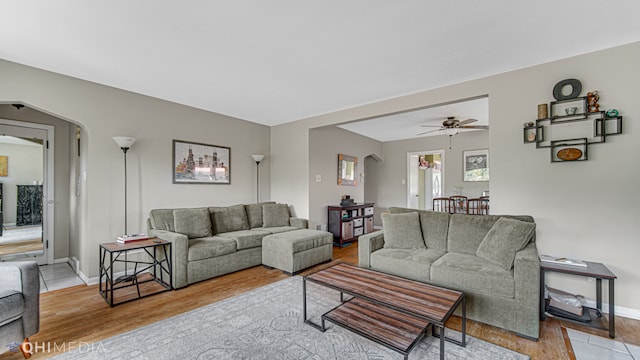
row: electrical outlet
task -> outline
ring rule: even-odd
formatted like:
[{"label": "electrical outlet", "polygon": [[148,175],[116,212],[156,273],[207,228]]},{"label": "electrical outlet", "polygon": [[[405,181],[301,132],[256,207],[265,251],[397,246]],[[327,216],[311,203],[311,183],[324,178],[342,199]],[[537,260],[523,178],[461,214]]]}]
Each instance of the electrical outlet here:
[{"label": "electrical outlet", "polygon": [[322,175],[316,175],[315,180],[317,182],[322,182]]}]

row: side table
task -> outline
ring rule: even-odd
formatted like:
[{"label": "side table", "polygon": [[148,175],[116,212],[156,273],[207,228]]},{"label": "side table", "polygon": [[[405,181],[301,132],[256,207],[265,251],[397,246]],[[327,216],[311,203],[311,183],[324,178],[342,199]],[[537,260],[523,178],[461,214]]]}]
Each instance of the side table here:
[{"label": "side table", "polygon": [[545,320],[546,316],[546,302],[544,297],[545,287],[545,272],[556,272],[576,275],[579,276],[596,278],[596,305],[598,312],[590,308],[585,308],[585,311],[593,311],[593,313],[601,313],[602,307],[602,279],[608,280],[609,302],[608,327],[597,323],[593,320],[589,323],[576,321],[561,317],[557,317],[567,321],[609,331],[609,337],[614,339],[615,335],[614,293],[614,281],[617,277],[606,266],[601,263],[584,261],[588,267],[558,264],[541,261],[540,264],[540,320]]},{"label": "side table", "polygon": [[[100,293],[107,303],[112,307],[119,304],[135,300],[172,289],[172,243],[164,240],[153,238],[126,243],[113,242],[100,244],[99,249],[100,270],[99,289]],[[129,288],[135,286],[136,293],[126,296],[126,300],[114,303],[114,291]],[[127,253],[134,250],[142,250],[149,256],[150,260],[128,260]],[[124,264],[124,274],[114,279],[114,266],[118,263]],[[151,286],[143,285],[150,282],[158,283],[161,286]],[[133,263],[133,271],[129,268]]]}]

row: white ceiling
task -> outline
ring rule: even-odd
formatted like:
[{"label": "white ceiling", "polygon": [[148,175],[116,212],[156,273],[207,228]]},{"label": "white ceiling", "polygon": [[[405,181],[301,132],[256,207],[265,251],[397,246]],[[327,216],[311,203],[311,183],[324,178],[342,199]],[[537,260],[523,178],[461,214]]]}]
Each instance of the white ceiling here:
[{"label": "white ceiling", "polygon": [[[339,125],[337,127],[383,142],[409,139],[419,137],[435,136],[446,134],[442,131],[436,131],[425,134],[417,135],[432,130],[437,130],[448,117],[453,116],[458,120],[475,119],[479,121],[467,124],[468,125],[489,125],[488,97],[483,97],[476,99],[443,105],[381,117]],[[487,131],[472,129],[456,129],[455,132],[460,133],[472,131]],[[432,127],[421,127],[427,125]]]},{"label": "white ceiling", "polygon": [[465,1],[387,0],[236,0],[232,1],[84,0],[3,0],[0,24],[0,58],[27,65],[263,124],[274,125],[490,75],[640,40],[640,0],[540,0],[527,2],[508,0]]}]

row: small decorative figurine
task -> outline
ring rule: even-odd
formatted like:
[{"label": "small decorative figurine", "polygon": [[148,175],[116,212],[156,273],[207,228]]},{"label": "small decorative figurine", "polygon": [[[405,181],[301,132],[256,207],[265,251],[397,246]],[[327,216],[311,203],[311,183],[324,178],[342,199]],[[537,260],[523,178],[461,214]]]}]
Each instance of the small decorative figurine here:
[{"label": "small decorative figurine", "polygon": [[599,98],[598,92],[596,89],[595,91],[589,92],[587,93],[588,111],[591,112],[598,112],[599,110],[599,106],[598,102]]},{"label": "small decorative figurine", "polygon": [[619,114],[619,112],[615,109],[609,109],[608,111],[607,109],[606,116],[609,118],[613,118],[618,116]]}]

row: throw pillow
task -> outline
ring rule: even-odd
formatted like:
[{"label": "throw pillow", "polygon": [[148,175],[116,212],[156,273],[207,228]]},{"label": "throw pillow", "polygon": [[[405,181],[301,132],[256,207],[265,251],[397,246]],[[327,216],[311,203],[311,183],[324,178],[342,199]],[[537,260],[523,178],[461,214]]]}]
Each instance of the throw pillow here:
[{"label": "throw pillow", "polygon": [[528,243],[532,237],[536,227],[536,223],[527,222],[509,218],[501,217],[494,224],[484,237],[477,250],[476,255],[509,271],[513,266],[516,252],[524,248]]},{"label": "throw pillow", "polygon": [[381,216],[384,234],[384,248],[393,249],[426,249],[422,234],[419,217],[419,214],[415,212],[399,213],[398,214],[384,213]]},{"label": "throw pillow", "polygon": [[264,204],[263,207],[263,227],[268,227],[289,226],[289,208],[287,204]]},{"label": "throw pillow", "polygon": [[188,236],[188,238],[195,238],[211,236],[212,233],[211,228],[211,224],[208,209],[206,208],[196,208],[192,209],[177,209],[173,210],[175,232],[183,234]]},{"label": "throw pillow", "polygon": [[275,204],[275,202],[264,202],[260,203],[252,204],[245,205],[248,220],[250,228],[258,228],[263,226],[263,214],[262,209],[264,204]]},{"label": "throw pillow", "polygon": [[226,207],[213,207],[209,208],[212,226],[215,234],[244,230],[249,230],[249,224],[244,205],[240,204]]}]

